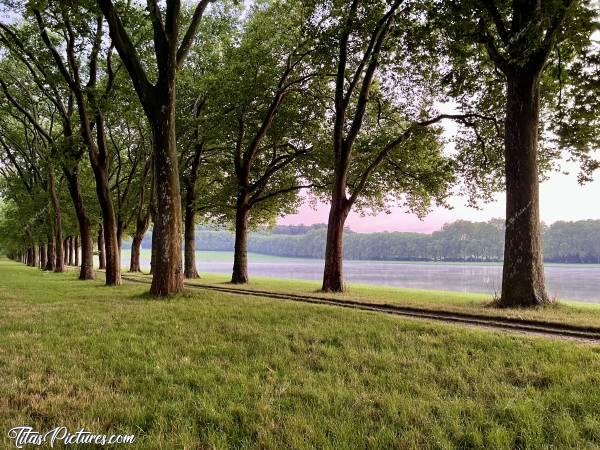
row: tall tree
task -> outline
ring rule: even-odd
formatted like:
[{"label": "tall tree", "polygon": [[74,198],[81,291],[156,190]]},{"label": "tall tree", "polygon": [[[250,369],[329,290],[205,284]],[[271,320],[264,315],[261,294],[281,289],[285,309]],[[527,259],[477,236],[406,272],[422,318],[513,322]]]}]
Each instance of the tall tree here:
[{"label": "tall tree", "polygon": [[[82,14],[79,7],[62,2],[56,2],[49,11],[43,12],[34,5],[33,12],[41,38],[51,55],[61,75],[74,95],[79,117],[80,135],[87,148],[96,183],[96,192],[102,213],[106,260],[106,285],[121,285],[120,253],[118,245],[115,212],[109,184],[109,165],[110,159],[106,131],[105,117],[102,104],[109,96],[114,86],[115,76],[112,66],[112,46],[106,52],[106,82],[100,94],[98,84],[98,68],[103,36],[103,23],[101,15],[90,17],[86,14]],[[87,57],[88,81],[84,87],[81,74],[81,65],[82,53],[76,54],[76,48],[87,40],[91,40],[91,47]],[[62,32],[64,52],[64,57],[51,38],[49,32],[50,24],[47,19],[53,20],[52,25]],[[72,18],[80,19],[76,30]]]},{"label": "tall tree", "polygon": [[[58,243],[53,254],[53,260],[50,264],[55,272],[63,272],[65,263],[62,245],[63,239],[62,212],[60,193],[57,187],[56,172],[56,161],[58,153],[56,139],[55,124],[51,113],[46,109],[47,116],[51,119],[45,123],[40,120],[36,108],[30,110],[24,107],[25,101],[29,104],[33,103],[27,97],[28,91],[22,89],[19,93],[22,98],[18,98],[16,94],[10,90],[4,78],[0,76],[0,86],[6,100],[14,108],[8,113],[21,124],[25,141],[25,146],[31,148],[38,156],[47,177],[47,189],[49,193],[53,214],[53,229],[54,233],[53,240]],[[49,107],[43,101],[40,106]],[[23,88],[25,85],[21,83],[19,87]]]},{"label": "tall tree", "polygon": [[234,42],[225,53],[223,64],[213,74],[213,86],[207,100],[208,115],[205,128],[218,121],[216,142],[226,148],[216,157],[221,159],[222,171],[232,175],[223,181],[225,208],[233,214],[222,214],[224,220],[233,222],[235,230],[234,262],[231,282],[245,284],[248,280],[248,264],[247,259],[249,223],[252,218],[254,226],[272,221],[280,214],[293,211],[298,202],[298,191],[312,186],[303,178],[303,166],[310,166],[309,156],[315,151],[315,137],[320,129],[324,113],[323,102],[315,98],[312,84],[319,84],[320,66],[313,64],[312,57],[316,51],[313,30],[308,21],[313,12],[312,8],[299,1],[292,0],[255,5],[250,12],[239,42]]},{"label": "tall tree", "polygon": [[[447,78],[453,90],[462,90],[464,98],[470,93],[474,94],[470,103],[504,117],[503,179],[506,191],[506,220],[503,277],[499,306],[535,306],[551,302],[545,288],[539,208],[539,174],[546,171],[559,154],[559,149],[540,145],[540,133],[552,129],[569,106],[568,92],[564,87],[576,79],[565,76],[570,72],[562,69],[574,65],[591,45],[591,35],[598,18],[598,12],[593,9],[592,2],[584,0],[537,1],[527,0],[465,0],[458,2],[445,2],[440,4],[441,21],[448,31],[449,49],[447,53],[456,70]],[[573,127],[571,143],[579,139],[578,146],[582,160],[589,151],[588,143],[598,137],[600,131]],[[546,120],[540,121],[542,111]],[[481,91],[482,84],[487,88]]]},{"label": "tall tree", "polygon": [[339,292],[343,290],[343,238],[345,222],[352,208],[376,210],[385,208],[388,201],[399,201],[415,212],[424,213],[432,202],[442,203],[453,180],[454,163],[442,154],[438,127],[433,126],[446,118],[457,120],[472,128],[491,119],[478,114],[438,114],[434,107],[437,96],[437,76],[439,61],[436,49],[431,45],[432,28],[423,20],[425,3],[412,1],[372,1],[331,2],[327,11],[318,13],[330,15],[331,20],[325,21],[321,33],[331,71],[335,74],[331,80],[334,91],[331,102],[330,153],[325,162],[330,168],[325,172],[333,181],[328,195],[330,206],[322,288],[326,291]]},{"label": "tall tree", "polygon": [[166,9],[162,12],[159,3],[153,0],[148,0],[148,16],[152,24],[157,76],[154,85],[150,80],[129,34],[125,28],[121,16],[111,0],[96,0],[109,26],[111,38],[128,72],[151,126],[153,137],[154,177],[157,188],[156,204],[157,208],[153,231],[153,249],[155,253],[153,260],[151,294],[162,296],[179,292],[183,287],[183,276],[181,256],[181,204],[179,170],[177,156],[175,120],[176,102],[176,86],[177,72],[183,64],[195,37],[200,22],[210,0],[200,0],[192,14],[189,25],[180,42],[182,6],[180,0],[166,0]]},{"label": "tall tree", "polygon": [[94,279],[91,225],[84,202],[80,180],[80,163],[84,153],[73,133],[74,126],[72,122],[73,110],[73,97],[59,84],[54,65],[48,62],[40,50],[31,44],[32,28],[25,26],[17,28],[4,24],[0,24],[0,39],[10,50],[13,57],[27,68],[28,73],[21,76],[21,81],[29,75],[32,80],[37,91],[55,106],[60,116],[63,126],[61,143],[58,144],[59,159],[62,169],[77,216],[81,241],[82,256],[79,279],[83,280]]}]

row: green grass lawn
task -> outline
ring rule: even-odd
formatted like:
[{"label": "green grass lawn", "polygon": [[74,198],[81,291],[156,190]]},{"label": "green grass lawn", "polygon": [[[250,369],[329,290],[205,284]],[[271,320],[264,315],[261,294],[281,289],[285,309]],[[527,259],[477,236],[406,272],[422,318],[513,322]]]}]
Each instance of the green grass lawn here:
[{"label": "green grass lawn", "polygon": [[117,288],[104,288],[101,282],[79,282],[75,273],[55,274],[0,260],[0,427],[2,448],[11,448],[5,432],[16,425],[29,425],[43,431],[62,424],[74,431],[82,427],[97,433],[136,433],[136,445],[122,448],[157,449],[234,448],[403,448],[600,448],[600,346],[445,325],[338,308],[202,291],[187,292],[168,300],[149,299],[144,285],[127,284]]},{"label": "green grass lawn", "polygon": [[[479,314],[494,317],[503,317],[538,320],[555,323],[566,323],[583,326],[600,327],[600,304],[595,304],[580,302],[558,302],[549,306],[532,309],[500,309],[491,307],[492,297],[485,294],[467,293],[447,291],[425,290],[378,286],[363,284],[352,284],[344,294],[327,294],[319,291],[320,282],[303,280],[282,279],[263,277],[253,277],[248,285],[235,287],[243,289],[269,291],[347,300],[353,300],[446,311]],[[202,273],[200,280],[185,280],[189,285],[228,285],[231,278],[227,275]],[[150,275],[124,273],[129,277],[139,278],[150,282]]]}]

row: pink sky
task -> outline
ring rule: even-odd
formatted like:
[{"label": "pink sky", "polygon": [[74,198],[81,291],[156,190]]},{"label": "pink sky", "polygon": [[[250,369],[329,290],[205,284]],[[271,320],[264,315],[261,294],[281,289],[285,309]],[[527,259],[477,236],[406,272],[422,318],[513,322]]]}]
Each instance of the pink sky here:
[{"label": "pink sky", "polygon": [[[465,206],[465,198],[453,197],[450,203],[455,209],[435,208],[422,222],[415,215],[407,214],[402,208],[393,208],[391,214],[383,214],[363,217],[356,213],[351,213],[346,224],[353,230],[359,232],[404,231],[429,233],[439,229],[446,223],[461,219],[473,221],[485,221],[495,217],[504,218],[505,212],[504,194],[498,194],[494,202],[483,206],[478,210]],[[540,186],[540,198],[541,219],[548,224],[561,220],[600,219],[600,179],[583,186],[578,185],[576,180],[577,166],[564,162],[562,170],[569,170],[571,174],[556,173]],[[328,205],[320,204],[315,211],[308,205],[304,205],[296,214],[287,216],[279,220],[279,224],[295,225],[302,224],[327,223]]]}]

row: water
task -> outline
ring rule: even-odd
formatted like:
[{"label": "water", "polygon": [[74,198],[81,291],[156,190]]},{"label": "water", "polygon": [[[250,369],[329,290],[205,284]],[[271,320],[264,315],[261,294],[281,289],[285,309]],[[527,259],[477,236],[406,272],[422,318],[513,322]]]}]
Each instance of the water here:
[{"label": "water", "polygon": [[[360,283],[409,288],[494,294],[500,292],[502,267],[498,264],[416,263],[372,261],[346,261],[344,267],[346,283]],[[563,300],[574,300],[600,304],[600,265],[547,265],[545,269],[547,289],[550,296]],[[270,277],[315,280],[321,280],[324,261],[311,259],[285,258],[263,255],[249,254],[249,268],[250,276],[266,276]],[[233,254],[229,252],[197,252],[197,265],[200,272],[231,274]],[[149,250],[143,249],[141,257],[142,268],[149,268],[150,254]],[[123,267],[129,267],[129,250],[122,250]]]}]

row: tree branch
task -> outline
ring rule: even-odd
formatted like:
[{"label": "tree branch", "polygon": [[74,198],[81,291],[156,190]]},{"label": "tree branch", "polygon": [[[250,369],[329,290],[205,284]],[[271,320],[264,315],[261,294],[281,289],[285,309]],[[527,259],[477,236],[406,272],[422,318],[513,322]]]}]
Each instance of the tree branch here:
[{"label": "tree branch", "polygon": [[109,25],[109,30],[112,41],[129,73],[135,89],[147,113],[154,115],[153,103],[154,101],[154,87],[149,81],[146,73],[142,65],[136,50],[111,0],[97,0],[97,3]]},{"label": "tree branch", "polygon": [[198,4],[193,14],[191,22],[177,51],[176,59],[178,68],[180,68],[188,54],[195,36],[196,36],[198,28],[207,5],[214,0],[201,0]]}]

